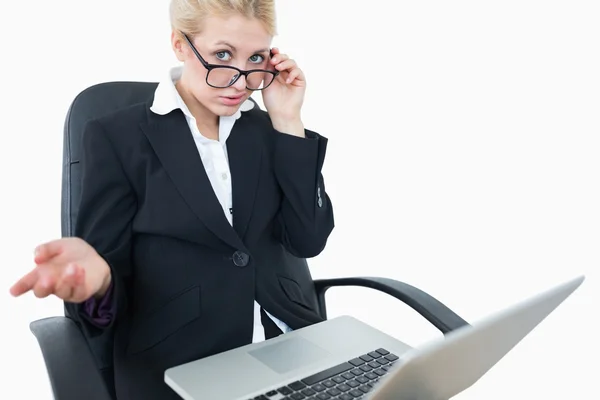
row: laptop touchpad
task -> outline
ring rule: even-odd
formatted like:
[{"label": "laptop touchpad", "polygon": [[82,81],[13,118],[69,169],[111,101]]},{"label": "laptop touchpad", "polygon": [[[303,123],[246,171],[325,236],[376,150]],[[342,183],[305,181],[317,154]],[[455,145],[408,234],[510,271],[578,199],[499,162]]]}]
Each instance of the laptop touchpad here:
[{"label": "laptop touchpad", "polygon": [[252,356],[273,370],[278,373],[286,373],[298,368],[307,366],[307,365],[318,361],[328,356],[328,352],[307,340],[301,337],[294,337],[247,352]]}]

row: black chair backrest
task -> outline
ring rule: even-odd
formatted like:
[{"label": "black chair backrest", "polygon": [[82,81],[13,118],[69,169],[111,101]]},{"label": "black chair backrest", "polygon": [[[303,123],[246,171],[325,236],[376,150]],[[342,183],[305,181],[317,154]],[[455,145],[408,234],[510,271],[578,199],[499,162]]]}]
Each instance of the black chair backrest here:
[{"label": "black chair backrest", "polygon": [[151,98],[158,83],[144,82],[109,82],[92,86],[81,92],[73,101],[68,111],[64,126],[62,184],[62,207],[61,212],[62,236],[71,236],[78,213],[78,207],[80,196],[80,173],[78,164],[80,159],[80,148],[84,127],[88,120],[100,117],[130,105],[146,101]]},{"label": "black chair backrest", "polygon": [[[119,109],[134,104],[147,101],[153,94],[158,84],[151,82],[108,82],[91,86],[80,93],[73,101],[68,111],[64,126],[61,201],[61,232],[63,237],[72,236],[78,213],[81,190],[81,175],[79,163],[81,154],[81,142],[84,129],[87,121],[103,116]],[[103,336],[88,340],[96,362],[110,392],[114,395],[113,367],[112,362],[112,346],[113,332],[108,332]],[[65,315],[69,317],[67,310],[65,308]]]}]

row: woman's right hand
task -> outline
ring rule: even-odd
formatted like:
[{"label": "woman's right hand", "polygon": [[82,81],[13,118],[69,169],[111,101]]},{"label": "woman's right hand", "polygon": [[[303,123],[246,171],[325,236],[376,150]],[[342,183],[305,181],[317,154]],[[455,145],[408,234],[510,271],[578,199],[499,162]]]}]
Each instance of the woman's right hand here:
[{"label": "woman's right hand", "polygon": [[60,239],[43,244],[36,248],[34,260],[36,266],[13,285],[10,290],[12,296],[19,296],[31,290],[37,298],[43,298],[53,294],[64,301],[78,303],[83,302],[94,296],[100,298],[106,293],[111,281],[111,273],[108,264],[88,243],[79,238],[71,237]]}]

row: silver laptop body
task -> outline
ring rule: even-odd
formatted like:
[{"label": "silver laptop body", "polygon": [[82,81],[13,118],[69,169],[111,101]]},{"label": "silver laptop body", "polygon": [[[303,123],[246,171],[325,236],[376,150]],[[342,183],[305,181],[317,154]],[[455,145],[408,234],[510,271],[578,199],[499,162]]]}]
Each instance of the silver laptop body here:
[{"label": "silver laptop body", "polygon": [[165,373],[165,382],[185,400],[356,400],[446,400],[465,390],[477,381],[575,290],[585,280],[582,275],[492,315],[476,324],[459,329],[438,340],[416,349],[352,317],[344,316],[331,319],[266,341],[245,346],[169,369]]}]

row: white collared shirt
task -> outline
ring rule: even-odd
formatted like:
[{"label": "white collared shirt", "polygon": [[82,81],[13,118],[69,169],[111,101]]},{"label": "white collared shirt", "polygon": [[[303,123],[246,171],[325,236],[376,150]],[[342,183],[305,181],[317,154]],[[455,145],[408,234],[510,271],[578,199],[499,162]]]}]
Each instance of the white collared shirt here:
[{"label": "white collared shirt", "polygon": [[[175,87],[175,82],[181,77],[182,67],[171,68],[168,78],[160,82],[155,92],[154,100],[150,110],[156,114],[163,115],[167,114],[175,109],[181,109],[185,116],[212,187],[230,224],[233,224],[231,211],[232,205],[232,193],[231,180],[226,143],[235,122],[241,116],[241,112],[249,111],[254,107],[254,103],[249,100],[245,101],[234,115],[219,118],[219,136],[218,140],[209,139],[200,132],[194,118]],[[259,342],[265,340],[264,328],[261,322],[260,305],[254,300],[254,311],[253,342]],[[291,331],[291,328],[265,310],[267,314],[284,333]]]}]

